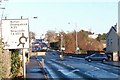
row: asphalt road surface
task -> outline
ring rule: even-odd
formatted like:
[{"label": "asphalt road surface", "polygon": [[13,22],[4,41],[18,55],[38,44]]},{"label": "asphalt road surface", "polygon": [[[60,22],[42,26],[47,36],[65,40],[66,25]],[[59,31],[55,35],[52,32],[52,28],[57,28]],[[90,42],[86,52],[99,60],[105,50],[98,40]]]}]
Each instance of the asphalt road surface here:
[{"label": "asphalt road surface", "polygon": [[88,62],[83,59],[85,58],[77,58],[69,56],[65,56],[64,59],[65,60],[61,60],[59,56],[61,56],[56,52],[46,52],[46,56],[42,57],[38,56],[38,60],[39,58],[40,62],[43,57],[44,59],[45,64],[44,68],[46,69],[47,73],[49,79],[53,79],[58,80],[62,78],[63,79],[71,80],[75,79],[86,80],[101,80],[105,79],[110,80],[120,80],[120,69],[119,67],[115,67],[110,65],[104,64],[102,62],[98,61]]}]

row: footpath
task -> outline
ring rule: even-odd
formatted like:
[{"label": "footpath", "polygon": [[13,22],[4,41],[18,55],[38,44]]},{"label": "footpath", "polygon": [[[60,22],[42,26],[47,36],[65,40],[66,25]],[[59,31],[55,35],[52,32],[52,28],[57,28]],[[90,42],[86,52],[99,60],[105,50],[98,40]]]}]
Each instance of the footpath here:
[{"label": "footpath", "polygon": [[35,58],[37,57],[31,57],[29,62],[27,63],[26,64],[26,76],[27,80],[30,80],[28,79],[33,80],[31,79],[39,80],[37,79],[41,80],[45,80],[45,75],[44,75],[42,67],[41,68],[39,61]]},{"label": "footpath", "polygon": [[107,64],[112,66],[119,67],[120,69],[120,61],[107,61],[102,63]]}]

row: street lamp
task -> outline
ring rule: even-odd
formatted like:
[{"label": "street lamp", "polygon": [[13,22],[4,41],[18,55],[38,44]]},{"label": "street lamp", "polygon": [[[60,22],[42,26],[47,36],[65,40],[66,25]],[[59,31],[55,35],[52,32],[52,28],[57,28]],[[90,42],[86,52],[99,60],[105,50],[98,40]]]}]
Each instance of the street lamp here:
[{"label": "street lamp", "polygon": [[6,8],[2,7],[4,8],[0,8],[1,9],[3,9],[0,20],[0,28],[1,30],[0,31],[1,35],[0,36],[2,41],[2,21],[4,10]]},{"label": "street lamp", "polygon": [[77,27],[77,23],[76,26],[76,31],[75,29],[76,35],[76,55],[78,52],[78,38]]},{"label": "street lamp", "polygon": [[62,51],[62,45],[63,47],[62,42],[63,42],[62,39],[63,35],[61,34],[60,33],[61,43],[61,53]]},{"label": "street lamp", "polygon": [[[4,11],[2,11],[2,14],[0,20],[0,57],[2,56],[3,49],[2,46],[2,20]],[[1,74],[1,72],[2,70],[0,70],[0,79],[1,77],[2,72]],[[2,59],[1,57],[0,60],[1,63]],[[1,9],[6,9],[4,8],[0,8]],[[0,68],[1,69],[2,69],[2,67]]]},{"label": "street lamp", "polygon": [[1,48],[0,46],[1,50],[1,54],[2,52],[2,21],[4,10],[6,8],[2,7],[4,8],[0,8],[1,9],[3,9],[0,20],[0,44]]},{"label": "street lamp", "polygon": [[63,56],[64,52],[63,52],[65,49],[65,47],[63,47],[63,36],[62,32],[58,32],[60,33],[56,36],[59,36],[60,40],[60,53],[61,51],[60,59],[63,60],[64,58],[64,54]]},{"label": "street lamp", "polygon": [[[75,28],[76,38],[75,39],[76,43],[76,47],[74,48],[76,48],[75,53],[78,54],[79,47],[78,46],[78,37],[77,28],[77,24],[75,24]],[[67,23],[70,24],[70,23],[71,22]]]},{"label": "street lamp", "polygon": [[[0,12],[3,12],[1,13],[0,22],[0,40],[1,38],[0,43],[1,47],[2,45],[2,20],[5,8],[7,3],[6,2],[4,7],[1,7],[0,8],[0,9],[4,10]],[[9,1],[7,0],[0,0],[0,5],[2,6],[3,4],[2,3]]]}]

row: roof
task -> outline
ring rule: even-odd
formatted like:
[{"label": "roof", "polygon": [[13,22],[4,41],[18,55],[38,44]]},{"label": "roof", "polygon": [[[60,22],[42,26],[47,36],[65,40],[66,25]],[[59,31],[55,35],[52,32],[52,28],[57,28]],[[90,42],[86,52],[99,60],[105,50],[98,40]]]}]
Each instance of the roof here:
[{"label": "roof", "polygon": [[106,37],[108,37],[111,32],[112,31],[114,31],[117,35],[117,31],[115,27],[117,26],[113,27],[113,25],[107,34]]}]

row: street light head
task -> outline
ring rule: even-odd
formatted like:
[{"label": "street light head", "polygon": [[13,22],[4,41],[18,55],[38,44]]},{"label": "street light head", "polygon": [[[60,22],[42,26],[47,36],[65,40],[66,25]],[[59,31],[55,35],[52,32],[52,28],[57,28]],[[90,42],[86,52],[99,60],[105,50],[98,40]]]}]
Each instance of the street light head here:
[{"label": "street light head", "polygon": [[70,24],[70,22],[67,23]]},{"label": "street light head", "polygon": [[2,8],[0,8],[1,9],[6,9],[4,7]]},{"label": "street light head", "polygon": [[37,19],[39,17],[34,17],[32,18]]}]

